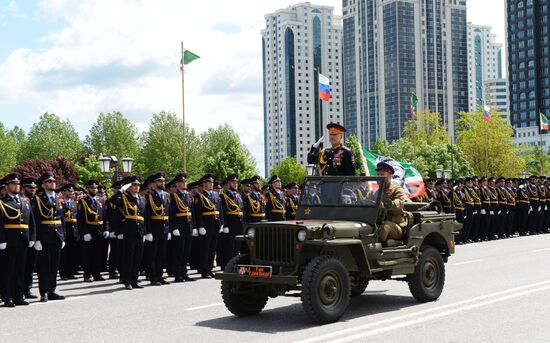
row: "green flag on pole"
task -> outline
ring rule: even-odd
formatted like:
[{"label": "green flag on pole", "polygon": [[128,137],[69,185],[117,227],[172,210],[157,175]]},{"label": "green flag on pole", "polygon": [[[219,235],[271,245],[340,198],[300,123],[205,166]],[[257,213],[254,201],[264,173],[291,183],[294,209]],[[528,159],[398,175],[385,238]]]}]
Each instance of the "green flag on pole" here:
[{"label": "green flag on pole", "polygon": [[185,50],[183,56],[180,61],[180,71],[183,71],[184,67],[184,65],[186,65],[197,59],[201,58],[197,55],[188,50]]}]

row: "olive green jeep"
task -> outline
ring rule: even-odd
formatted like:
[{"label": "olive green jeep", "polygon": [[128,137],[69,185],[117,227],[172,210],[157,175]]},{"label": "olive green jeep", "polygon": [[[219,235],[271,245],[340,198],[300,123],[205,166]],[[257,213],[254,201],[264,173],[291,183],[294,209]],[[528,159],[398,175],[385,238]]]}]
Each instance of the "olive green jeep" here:
[{"label": "olive green jeep", "polygon": [[406,203],[405,210],[407,228],[402,241],[389,240],[383,244],[378,240],[378,231],[387,214],[382,203],[389,204],[383,191],[385,179],[377,177],[306,177],[295,221],[262,222],[245,225],[243,235],[237,237],[248,249],[249,253],[236,256],[229,262],[224,271],[216,274],[215,278],[221,281],[221,291],[224,302],[229,311],[238,316],[254,315],[262,311],[269,297],[300,295],[305,312],[317,323],[328,323],[336,321],[346,312],[351,297],[360,295],[364,292],[370,280],[393,280],[406,281],[412,294],[418,301],[425,302],[437,300],[443,290],[445,278],[444,264],[455,250],[454,235],[461,227],[452,214],[442,214],[438,203],[426,204]]}]

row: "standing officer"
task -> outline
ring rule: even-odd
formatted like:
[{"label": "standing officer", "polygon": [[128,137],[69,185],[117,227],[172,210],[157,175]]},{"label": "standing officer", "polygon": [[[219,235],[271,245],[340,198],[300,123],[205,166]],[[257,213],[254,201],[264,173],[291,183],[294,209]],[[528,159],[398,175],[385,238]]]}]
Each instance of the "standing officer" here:
[{"label": "standing officer", "polygon": [[188,276],[187,264],[190,258],[192,242],[193,218],[193,200],[191,195],[187,190],[187,173],[180,173],[175,176],[171,183],[175,185],[177,189],[170,195],[170,223],[172,235],[173,252],[172,259],[172,268],[175,278],[175,282],[195,281]]},{"label": "standing officer", "polygon": [[490,176],[488,183],[489,189],[491,193],[491,206],[490,211],[491,221],[491,225],[489,229],[489,240],[498,239],[498,234],[499,218],[498,214],[499,208],[499,196],[497,188],[495,184],[495,178]]},{"label": "standing officer", "polygon": [[539,195],[539,216],[538,220],[537,233],[540,234],[544,233],[546,230],[544,227],[546,212],[547,208],[546,199],[546,187],[545,185],[546,179],[544,176],[540,176],[539,179],[537,187],[538,187]]},{"label": "standing officer", "polygon": [[472,196],[472,188],[473,182],[472,178],[468,177],[465,180],[465,186],[462,190],[464,195],[464,217],[463,228],[460,232],[461,240],[464,243],[471,243],[471,235],[473,222],[474,210],[474,199]]},{"label": "standing officer", "polygon": [[259,222],[265,219],[265,205],[261,191],[260,176],[256,175],[249,180],[251,187],[251,192],[244,200],[245,223],[250,223]]},{"label": "standing officer", "polygon": [[516,191],[512,187],[512,179],[505,179],[505,188],[507,192],[507,200],[508,198],[507,204],[508,214],[507,219],[505,224],[506,234],[509,237],[513,237],[514,233],[515,233],[516,227],[514,227],[515,218],[516,214],[516,207],[517,203],[516,196]]},{"label": "standing officer", "polygon": [[270,189],[267,194],[266,199],[266,206],[265,210],[267,219],[269,221],[285,221],[285,201],[283,192],[281,190],[281,181],[278,175],[273,175],[269,181]]},{"label": "standing officer", "polygon": [[[453,207],[455,212],[456,220],[460,223],[464,224],[465,220],[465,211],[464,202],[465,198],[462,187],[463,187],[463,182],[461,179],[457,179],[454,183],[455,184],[452,192],[453,202]],[[462,244],[464,236],[461,232],[458,239],[459,239],[458,244]]]},{"label": "standing officer", "polygon": [[343,145],[343,137],[346,130],[343,126],[335,123],[329,123],[327,127],[329,135],[329,140],[332,147],[325,149],[322,148],[322,138],[312,146],[308,155],[308,163],[317,165],[318,169],[319,175],[348,176],[352,176],[355,175],[355,163],[353,153],[349,148]]},{"label": "standing officer", "polygon": [[250,179],[244,179],[240,181],[242,186],[241,198],[244,200],[251,192],[251,190]]},{"label": "standing officer", "polygon": [[[26,299],[35,299],[38,297],[30,292],[33,285],[33,275],[36,267],[37,253],[34,247],[29,247],[27,251],[26,262],[25,266],[24,279],[24,294]],[[30,177],[28,178],[24,178],[21,180],[22,192],[22,198],[24,197],[28,199],[29,203],[33,203],[36,192],[37,186],[35,178]]]},{"label": "standing officer", "polygon": [[520,236],[525,236],[528,231],[528,223],[530,203],[529,192],[527,182],[526,180],[519,180],[519,186],[516,193],[517,195],[517,200],[515,226],[518,231]]},{"label": "standing officer", "polygon": [[490,236],[491,219],[491,191],[488,186],[488,180],[485,176],[481,178],[480,195],[481,207],[480,212],[481,220],[480,218],[479,235],[480,240],[487,241]]},{"label": "standing officer", "polygon": [[537,183],[537,176],[531,175],[529,178],[529,183],[527,187],[529,195],[530,200],[530,204],[528,220],[528,229],[531,235],[537,234],[538,217],[539,211],[539,195]]},{"label": "standing officer", "polygon": [[105,280],[101,275],[103,257],[105,240],[109,237],[108,227],[105,228],[106,208],[104,199],[97,196],[99,182],[96,180],[90,180],[84,184],[88,193],[79,201],[79,207],[77,219],[80,234],[83,239],[83,252],[82,258],[84,273],[84,282],[101,281]]},{"label": "standing officer", "polygon": [[13,307],[16,305],[30,305],[24,298],[24,281],[25,261],[28,247],[33,247],[35,240],[35,224],[29,199],[20,197],[20,173],[13,173],[8,175],[4,179],[4,184],[6,185],[7,193],[0,201],[0,248],[1,262],[0,267],[1,292],[5,307]]},{"label": "standing officer", "polygon": [[287,185],[288,193],[286,200],[286,216],[287,220],[295,220],[299,201],[298,192],[299,188],[297,183],[295,182],[291,182],[291,183]]},{"label": "standing officer", "polygon": [[439,179],[435,184],[437,189],[437,198],[436,198],[442,205],[444,214],[445,213],[452,213],[452,202],[449,191],[447,181],[443,179]]},{"label": "standing officer", "polygon": [[497,187],[496,187],[498,194],[498,213],[497,211],[498,220],[497,233],[500,238],[507,238],[506,231],[506,223],[508,215],[508,199],[507,192],[504,186],[505,179],[502,177],[497,178]]},{"label": "standing officer", "polygon": [[78,235],[77,219],[78,207],[78,202],[74,200],[74,185],[69,183],[60,188],[63,197],[62,202],[65,220],[65,229],[66,235],[65,242],[65,246],[61,253],[59,275],[60,273],[61,280],[76,279],[79,258],[78,257],[79,250],[77,245]]},{"label": "standing officer", "polygon": [[122,181],[117,181],[112,184],[113,195],[105,201],[106,213],[106,217],[109,229],[109,240],[108,238],[109,248],[108,264],[109,270],[109,279],[118,279],[119,277],[117,271],[120,271],[121,249],[121,241],[117,239],[116,232],[120,231],[122,216],[120,211],[116,204],[120,203],[120,199],[122,195],[120,189],[122,185]]},{"label": "standing officer", "polygon": [[224,227],[220,233],[220,236],[218,244],[218,254],[220,267],[223,271],[231,258],[239,254],[240,247],[235,240],[235,236],[243,233],[243,214],[244,208],[242,199],[238,191],[238,174],[235,173],[228,176],[223,183],[227,185],[227,190],[221,193],[221,201]]},{"label": "standing officer", "polygon": [[199,181],[203,186],[203,190],[194,197],[194,205],[196,213],[196,224],[200,236],[198,242],[198,271],[203,279],[209,279],[214,276],[212,272],[217,243],[220,229],[223,229],[223,219],[220,215],[221,204],[219,198],[214,195],[213,188],[214,183],[213,174],[205,174]]},{"label": "standing officer", "polygon": [[163,278],[163,270],[166,252],[167,241],[171,239],[169,219],[170,203],[170,196],[165,190],[165,172],[159,172],[150,176],[151,181],[149,185],[151,191],[147,197],[146,218],[146,225],[147,231],[146,240],[150,242],[149,276],[151,285],[158,286],[170,283]]},{"label": "standing officer", "polygon": [[55,192],[56,186],[56,180],[52,172],[46,172],[39,177],[38,182],[42,188],[42,192],[34,198],[33,207],[33,212],[36,224],[36,240],[34,247],[38,251],[37,262],[38,277],[39,281],[40,301],[45,303],[49,300],[64,300],[65,297],[56,293],[57,281],[56,279],[59,267],[60,257],[60,252],[64,245],[65,233],[63,208],[60,200]]}]

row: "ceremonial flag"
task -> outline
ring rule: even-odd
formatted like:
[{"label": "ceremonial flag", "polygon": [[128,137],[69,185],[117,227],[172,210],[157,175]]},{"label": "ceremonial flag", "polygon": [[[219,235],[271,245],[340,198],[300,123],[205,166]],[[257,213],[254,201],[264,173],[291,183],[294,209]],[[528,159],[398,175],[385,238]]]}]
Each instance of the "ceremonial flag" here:
[{"label": "ceremonial flag", "polygon": [[491,123],[491,118],[490,107],[488,106],[484,106],[484,119],[486,123]]},{"label": "ceremonial flag", "polygon": [[540,113],[540,129],[543,131],[549,131],[550,129],[549,121],[548,120],[546,116],[542,113]]},{"label": "ceremonial flag", "polygon": [[183,56],[180,61],[180,72],[183,72],[184,68],[184,65],[186,65],[190,63],[195,60],[200,58],[199,56],[187,50],[185,50]]},{"label": "ceremonial flag", "polygon": [[416,115],[416,109],[418,101],[418,99],[415,93],[411,93],[410,104],[410,112],[412,116]]},{"label": "ceremonial flag", "polygon": [[320,100],[327,101],[331,100],[330,99],[330,82],[329,78],[321,74],[319,74],[319,96]]}]

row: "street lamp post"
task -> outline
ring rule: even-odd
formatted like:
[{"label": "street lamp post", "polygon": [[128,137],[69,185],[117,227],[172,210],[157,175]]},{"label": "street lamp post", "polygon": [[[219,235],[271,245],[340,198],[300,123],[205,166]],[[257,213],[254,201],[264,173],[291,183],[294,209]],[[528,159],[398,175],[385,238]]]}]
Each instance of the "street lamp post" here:
[{"label": "street lamp post", "polygon": [[451,174],[451,170],[447,169],[446,168],[443,172],[443,178],[447,180],[449,179]]},{"label": "street lamp post", "polygon": [[443,169],[439,168],[437,168],[436,170],[435,168],[436,177],[437,179],[441,179],[443,175]]},{"label": "street lamp post", "polygon": [[[106,175],[109,174],[110,170],[111,162],[114,166],[114,173],[111,182],[113,183],[119,181],[118,160],[115,156],[100,156],[98,159],[102,173]],[[133,159],[127,156],[125,156],[122,160],[123,173],[131,173],[133,163]]]}]

